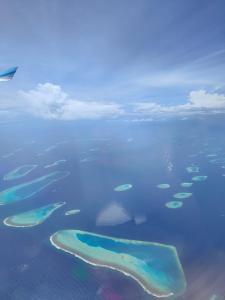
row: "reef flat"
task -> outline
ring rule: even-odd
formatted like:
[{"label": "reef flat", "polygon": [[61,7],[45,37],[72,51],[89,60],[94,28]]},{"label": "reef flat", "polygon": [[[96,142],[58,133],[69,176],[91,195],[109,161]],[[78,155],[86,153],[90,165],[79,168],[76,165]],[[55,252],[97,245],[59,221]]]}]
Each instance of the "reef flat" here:
[{"label": "reef flat", "polygon": [[192,177],[192,181],[201,182],[199,181],[204,181],[208,178],[207,177],[206,175],[202,175],[200,176],[196,176]]},{"label": "reef flat", "polygon": [[186,192],[182,192],[174,194],[174,198],[181,199],[183,199],[188,198],[192,196],[192,193]]},{"label": "reef flat", "polygon": [[161,189],[166,189],[170,188],[170,185],[165,183],[161,183],[163,184],[158,184],[157,187]]},{"label": "reef flat", "polygon": [[1,157],[3,158],[8,158],[14,155],[16,153],[12,152],[7,154],[6,154]]},{"label": "reef flat", "polygon": [[216,159],[212,159],[211,158],[210,163],[217,164],[224,164],[225,162],[225,158],[214,158]]},{"label": "reef flat", "polygon": [[192,173],[194,173],[199,172],[200,168],[197,166],[193,165],[191,166],[190,166],[186,168],[187,172]]},{"label": "reef flat", "polygon": [[214,157],[218,156],[216,153],[214,154],[209,154],[205,156],[207,157]]},{"label": "reef flat", "polygon": [[25,176],[31,172],[31,171],[37,167],[37,165],[33,164],[26,164],[28,165],[23,165],[13,170],[6,174],[3,178],[5,180],[11,180],[20,178]]},{"label": "reef flat", "polygon": [[100,235],[78,230],[61,230],[52,235],[50,238],[52,245],[79,258],[88,263],[97,266],[113,269],[121,272],[137,281],[147,293],[157,297],[168,297],[174,295],[179,295],[183,294],[186,288],[186,282],[182,267],[175,247],[156,243],[121,239]]},{"label": "reef flat", "polygon": [[38,208],[28,211],[15,215],[8,217],[3,221],[5,225],[13,227],[31,227],[36,226],[42,223],[48,218],[49,218],[54,211],[59,208],[65,204],[65,202],[57,202],[59,203],[55,203],[51,204]]},{"label": "reef flat", "polygon": [[119,192],[125,191],[131,189],[132,188],[132,184],[122,184],[124,185],[120,185],[114,188],[114,191]]},{"label": "reef flat", "polygon": [[179,201],[169,201],[171,202],[167,202],[165,205],[166,207],[171,209],[175,209],[179,208],[183,206],[183,202]]},{"label": "reef flat", "polygon": [[209,300],[222,300],[224,299],[216,294],[213,294],[210,298]]},{"label": "reef flat", "polygon": [[69,210],[65,212],[65,214],[66,216],[71,215],[77,214],[81,212],[80,211],[79,209],[72,209],[74,210]]},{"label": "reef flat", "polygon": [[35,179],[22,184],[16,185],[4,190],[0,192],[0,205],[4,205],[8,204],[27,199],[34,195],[38,192],[42,190],[51,184],[69,175],[71,173],[64,171],[66,172],[56,171]]},{"label": "reef flat", "polygon": [[56,166],[57,166],[66,162],[66,160],[64,159],[60,160],[58,160],[51,164],[45,165],[44,168],[50,168]]},{"label": "reef flat", "polygon": [[184,182],[180,184],[182,185],[180,186],[185,187],[190,187],[194,184],[191,182]]}]

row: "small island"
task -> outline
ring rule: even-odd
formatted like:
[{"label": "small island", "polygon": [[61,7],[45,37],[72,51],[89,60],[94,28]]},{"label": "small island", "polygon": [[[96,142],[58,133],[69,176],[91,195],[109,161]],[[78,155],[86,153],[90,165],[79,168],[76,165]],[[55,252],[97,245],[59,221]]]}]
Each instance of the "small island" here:
[{"label": "small island", "polygon": [[6,174],[3,178],[5,180],[11,180],[20,178],[25,176],[31,172],[31,171],[37,167],[37,165],[33,164],[26,164],[28,165],[23,165],[13,170]]},{"label": "small island", "polygon": [[124,185],[120,185],[114,188],[114,191],[118,192],[122,192],[128,190],[132,188],[132,184],[122,184]]},{"label": "small island", "polygon": [[170,185],[166,183],[160,183],[162,184],[158,184],[157,187],[161,189],[166,189],[170,188]]},{"label": "small island", "polygon": [[192,193],[186,192],[182,192],[174,194],[174,198],[181,199],[183,199],[188,198],[192,196]]},{"label": "small island", "polygon": [[57,202],[59,203],[55,203],[51,204],[38,208],[28,211],[15,215],[6,218],[3,222],[5,225],[13,227],[31,227],[36,226],[42,223],[48,218],[50,217],[53,212],[65,204],[65,202]]},{"label": "small island", "polygon": [[192,186],[194,184],[191,182],[182,182],[181,185],[181,187],[183,187],[187,188]]},{"label": "small island", "polygon": [[193,165],[186,168],[186,169],[188,173],[195,173],[199,172],[200,168],[197,166]]},{"label": "small island", "polygon": [[78,230],[61,230],[52,235],[50,238],[52,245],[59,249],[69,253],[86,262],[92,265],[113,269],[123,273],[131,277],[140,284],[145,291],[150,294],[157,297],[162,297],[177,296],[183,294],[186,288],[186,282],[182,267],[175,247],[167,245],[149,242],[120,239]]},{"label": "small island", "polygon": [[192,177],[192,181],[199,182],[204,181],[208,178],[207,177],[206,175],[202,175],[200,176],[196,176]]},{"label": "small island", "polygon": [[13,203],[19,201],[24,200],[33,196],[38,192],[42,190],[51,184],[55,182],[68,176],[71,173],[64,171],[65,172],[57,171],[56,171],[30,181],[17,185],[11,187],[2,191],[0,191],[0,205],[4,205]]},{"label": "small island", "polygon": [[183,202],[179,201],[169,201],[171,202],[168,202],[164,205],[168,208],[173,209],[181,208],[183,206]]},{"label": "small island", "polygon": [[214,157],[219,156],[215,153],[210,154],[206,155],[206,157]]},{"label": "small island", "polygon": [[65,212],[66,217],[67,216],[76,214],[80,213],[80,210],[78,209],[72,209],[74,210],[69,210]]}]

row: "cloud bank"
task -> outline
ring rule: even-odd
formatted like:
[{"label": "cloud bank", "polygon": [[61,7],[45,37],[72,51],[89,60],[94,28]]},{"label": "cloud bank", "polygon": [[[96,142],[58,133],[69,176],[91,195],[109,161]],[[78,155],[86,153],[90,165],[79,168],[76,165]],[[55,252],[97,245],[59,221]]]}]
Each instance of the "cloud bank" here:
[{"label": "cloud bank", "polygon": [[21,107],[23,106],[25,112],[33,115],[39,117],[46,119],[72,120],[81,119],[90,119],[109,118],[122,115],[124,112],[120,105],[115,103],[108,102],[106,103],[102,102],[90,101],[82,101],[70,98],[62,89],[60,86],[49,83],[39,84],[35,89],[28,91],[20,91],[19,96]]},{"label": "cloud bank", "polygon": [[175,105],[167,105],[154,102],[138,102],[124,105],[114,102],[85,101],[74,99],[64,92],[60,86],[49,83],[42,84],[39,84],[33,89],[26,91],[19,91],[17,95],[17,99],[12,101],[0,101],[0,114],[3,115],[8,113],[10,116],[16,113],[26,114],[45,119],[69,120],[96,119],[112,119],[124,117],[128,119],[139,120],[151,119],[168,116],[178,116],[194,114],[209,113],[225,113],[225,95],[217,93],[210,93],[205,90],[196,90],[190,92],[186,103]]}]

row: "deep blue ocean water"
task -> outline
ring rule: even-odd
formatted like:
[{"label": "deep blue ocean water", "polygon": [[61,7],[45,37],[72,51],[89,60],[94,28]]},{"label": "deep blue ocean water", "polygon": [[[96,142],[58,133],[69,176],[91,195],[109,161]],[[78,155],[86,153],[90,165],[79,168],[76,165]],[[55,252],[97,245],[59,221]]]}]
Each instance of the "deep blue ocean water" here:
[{"label": "deep blue ocean water", "polygon": [[[31,198],[23,201],[0,207],[0,235],[1,239],[0,250],[0,300],[61,300],[112,300],[116,299],[101,293],[102,288],[114,292],[121,300],[152,299],[135,281],[115,271],[89,266],[70,255],[55,249],[49,242],[50,235],[61,229],[79,229],[122,238],[164,243],[174,245],[177,249],[187,281],[187,292],[176,299],[207,300],[215,293],[225,300],[225,181],[223,163],[216,164],[209,161],[218,158],[225,158],[225,123],[219,116],[211,118],[204,117],[185,120],[172,120],[153,122],[97,121],[87,122],[67,122],[22,120],[0,124],[1,147],[0,152],[0,190],[38,177],[56,170],[69,171],[71,175],[51,185]],[[33,228],[13,228],[4,226],[2,222],[4,218],[14,214],[59,201],[66,201],[67,204],[55,212],[45,223]],[[118,226],[96,226],[96,217],[107,204],[115,201],[123,206],[130,215],[132,220]],[[35,164],[39,166],[25,177],[11,181],[2,180],[5,174],[23,164]],[[183,200],[182,208],[173,210],[165,207],[165,203],[173,200],[173,194],[184,191],[193,193],[192,197]],[[207,181],[195,182],[191,188],[180,187],[180,182],[189,182],[194,175],[208,175]],[[115,186],[126,183],[132,184],[133,188],[124,192],[114,192]],[[200,173],[188,173],[186,167],[196,163],[200,168]],[[133,221],[136,214],[146,216],[146,222],[138,225]],[[68,216],[63,215],[68,209],[81,209],[80,214]],[[44,166],[65,158],[65,163],[46,169]],[[160,183],[169,183],[171,187],[165,191],[155,187]]]}]

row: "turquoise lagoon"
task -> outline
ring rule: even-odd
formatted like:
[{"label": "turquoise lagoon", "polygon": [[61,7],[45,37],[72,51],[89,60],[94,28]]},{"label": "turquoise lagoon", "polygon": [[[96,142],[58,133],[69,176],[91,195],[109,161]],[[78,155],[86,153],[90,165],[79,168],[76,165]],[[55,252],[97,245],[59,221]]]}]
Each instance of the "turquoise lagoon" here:
[{"label": "turquoise lagoon", "polygon": [[12,203],[19,201],[24,200],[31,197],[51,184],[63,178],[67,177],[70,173],[65,171],[64,172],[58,171],[56,171],[30,181],[26,182],[25,183],[13,186],[0,192],[0,205],[4,205]]},{"label": "turquoise lagoon", "polygon": [[121,239],[96,234],[78,230],[61,230],[52,235],[50,238],[52,245],[81,259],[89,264],[112,269],[119,271],[131,277],[139,283],[146,292],[157,297],[166,297],[179,295],[183,294],[186,288],[186,283],[182,267],[175,247],[156,243]]},{"label": "turquoise lagoon", "polygon": [[28,165],[23,165],[13,170],[6,174],[3,178],[5,180],[11,180],[20,178],[25,176],[31,172],[31,171],[37,167],[37,165],[33,164],[26,164]]},{"label": "turquoise lagoon", "polygon": [[65,202],[57,202],[59,203],[55,203],[44,206],[28,211],[15,215],[8,217],[3,221],[5,225],[13,227],[32,227],[38,225],[42,223],[48,218],[50,217],[53,212],[65,204]]}]

